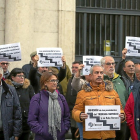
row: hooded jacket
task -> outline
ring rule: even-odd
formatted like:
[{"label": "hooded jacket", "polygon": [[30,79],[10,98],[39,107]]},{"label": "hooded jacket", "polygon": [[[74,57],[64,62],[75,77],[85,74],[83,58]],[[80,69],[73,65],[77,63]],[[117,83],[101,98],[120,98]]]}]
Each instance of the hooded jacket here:
[{"label": "hooded jacket", "polygon": [[[106,81],[106,86],[104,82],[98,86],[93,86],[91,82],[89,87],[88,85],[83,86],[83,90],[80,91],[77,96],[76,102],[74,108],[72,112],[73,114],[73,118],[78,122],[82,122],[79,117],[81,112],[85,112],[85,106],[88,105],[120,105],[121,113],[124,113],[123,109],[119,96],[115,90],[114,91],[112,82],[108,81]],[[115,131],[85,131],[85,122],[83,122],[83,138],[88,139],[102,139],[115,138]]]},{"label": "hooded jacket", "polygon": [[19,98],[21,108],[22,114],[22,128],[23,132],[27,132],[30,131],[30,128],[27,123],[29,108],[31,98],[34,96],[34,91],[31,85],[30,86],[30,81],[27,79],[26,78],[23,84],[23,86],[18,87],[14,86],[11,80],[10,79],[6,79],[5,82],[10,85],[14,87],[15,87],[15,88],[17,92],[17,94]]},{"label": "hooded jacket", "polygon": [[113,83],[113,87],[114,89],[118,94],[121,101],[121,103],[124,109],[125,107],[125,105],[128,98],[128,91],[127,91],[123,82],[121,79],[121,76],[119,74],[115,73],[114,72],[114,76],[113,79],[111,79],[106,75],[104,75],[104,80],[108,80],[112,82]]},{"label": "hooded jacket", "polygon": [[[30,126],[32,131],[36,134],[35,136],[35,140],[53,140],[53,138],[51,134],[49,133],[48,128],[48,108],[49,98],[49,94],[46,90],[42,90],[41,92],[35,95],[34,96],[31,101],[30,106],[29,113],[28,122]],[[58,129],[57,134],[57,140],[65,140],[65,133],[69,130],[70,126],[70,114],[67,102],[66,101],[64,96],[60,94],[58,94],[58,101],[60,105],[61,109],[61,133]]]}]

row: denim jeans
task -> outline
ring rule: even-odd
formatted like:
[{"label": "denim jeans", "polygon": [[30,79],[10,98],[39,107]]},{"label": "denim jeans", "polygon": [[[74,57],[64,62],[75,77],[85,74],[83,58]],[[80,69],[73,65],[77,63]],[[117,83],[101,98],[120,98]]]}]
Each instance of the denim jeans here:
[{"label": "denim jeans", "polygon": [[78,123],[77,121],[77,125],[79,129],[80,136],[80,140],[83,140],[83,124],[82,123]]}]

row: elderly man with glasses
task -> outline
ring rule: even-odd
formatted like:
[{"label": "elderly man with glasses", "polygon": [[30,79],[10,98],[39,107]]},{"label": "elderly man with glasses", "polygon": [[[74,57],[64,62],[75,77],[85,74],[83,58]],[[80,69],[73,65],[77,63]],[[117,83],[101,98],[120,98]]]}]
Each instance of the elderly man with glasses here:
[{"label": "elderly man with glasses", "polygon": [[8,70],[9,62],[5,61],[1,61],[0,64],[0,65],[3,69],[3,78],[6,79],[9,75],[10,74]]},{"label": "elderly man with glasses", "polygon": [[[115,63],[114,58],[110,56],[105,56],[107,57],[103,57],[101,60],[101,64],[104,69],[104,80],[108,80],[112,81],[114,89],[118,94],[121,101],[121,103],[123,107],[124,110],[125,106],[125,105],[128,98],[128,95],[124,84],[122,80],[121,81],[121,76],[119,74],[115,73]],[[125,136],[126,123],[125,122],[121,124],[121,130],[117,130],[116,132],[116,136],[115,140],[124,140]]]}]

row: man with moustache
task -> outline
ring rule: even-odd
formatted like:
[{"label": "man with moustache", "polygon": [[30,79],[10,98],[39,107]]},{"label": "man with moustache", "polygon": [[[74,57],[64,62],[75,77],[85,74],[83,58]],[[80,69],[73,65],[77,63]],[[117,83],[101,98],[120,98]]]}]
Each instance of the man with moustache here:
[{"label": "man with moustache", "polygon": [[[109,56],[106,56],[101,59],[101,64],[104,69],[104,80],[108,80],[112,82],[114,86],[113,87],[114,89],[118,94],[121,101],[121,103],[123,107],[124,110],[125,106],[125,105],[128,98],[128,94],[126,90],[125,86],[122,80],[121,81],[121,76],[119,74],[115,73],[115,62],[113,57]],[[125,136],[126,123],[125,122],[121,124],[121,130],[117,130],[116,132],[116,136],[115,140],[124,140]]]},{"label": "man with moustache", "polygon": [[88,88],[84,87],[84,90],[82,90],[78,93],[76,101],[74,108],[72,112],[73,118],[78,122],[83,122],[83,140],[115,140],[115,131],[109,130],[111,131],[85,131],[85,120],[86,118],[87,120],[88,116],[85,112],[85,106],[88,105],[120,105],[121,111],[121,112],[120,116],[122,121],[124,120],[124,113],[123,109],[119,96],[115,90],[114,91],[112,82],[109,81],[103,82],[103,76],[104,76],[102,67],[98,65],[94,65],[90,70],[91,77],[91,81],[89,85],[84,85]]}]

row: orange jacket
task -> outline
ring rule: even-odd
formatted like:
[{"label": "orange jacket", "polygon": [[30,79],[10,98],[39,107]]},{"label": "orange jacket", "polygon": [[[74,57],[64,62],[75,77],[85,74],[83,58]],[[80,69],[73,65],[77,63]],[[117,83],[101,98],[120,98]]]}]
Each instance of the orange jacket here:
[{"label": "orange jacket", "polygon": [[[76,122],[82,122],[79,117],[81,112],[85,112],[85,106],[88,105],[120,105],[121,109],[121,113],[124,113],[119,96],[115,90],[114,91],[113,86],[111,82],[107,81],[107,85],[105,87],[105,83],[100,84],[102,85],[96,86],[92,86],[92,85],[90,82],[91,90],[89,87],[84,90],[82,90],[78,93],[75,105],[72,112],[73,117]],[[85,131],[85,120],[83,123],[83,138],[88,139],[102,139],[115,138],[115,131]]]}]

